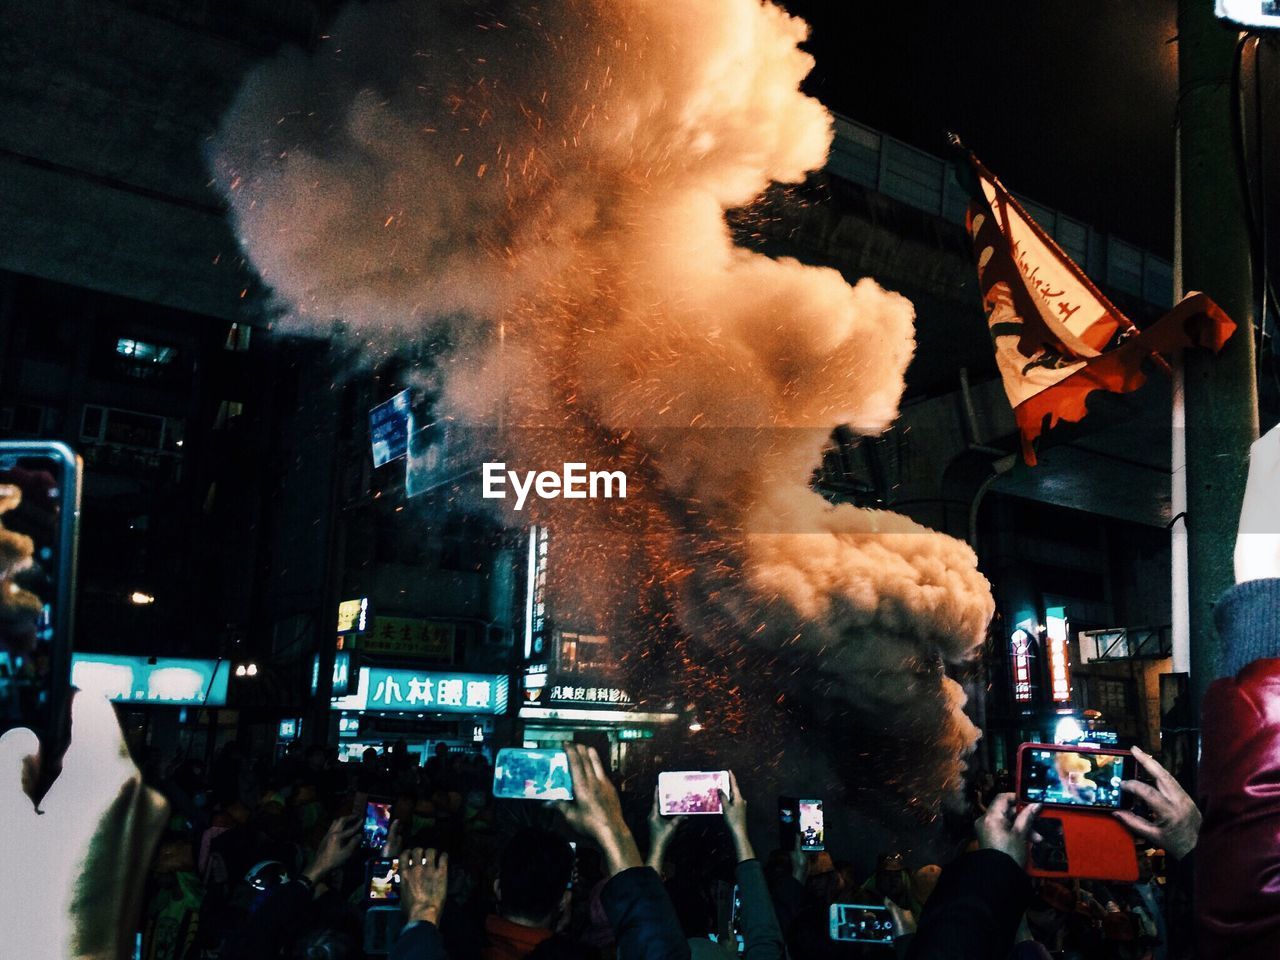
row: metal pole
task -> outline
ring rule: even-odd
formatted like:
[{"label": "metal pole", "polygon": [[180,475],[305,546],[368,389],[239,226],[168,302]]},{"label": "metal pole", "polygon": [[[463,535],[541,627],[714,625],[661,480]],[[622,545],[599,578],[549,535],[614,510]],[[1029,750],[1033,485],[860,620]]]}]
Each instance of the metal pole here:
[{"label": "metal pole", "polygon": [[1180,0],[1178,13],[1180,190],[1181,227],[1180,238],[1182,278],[1186,289],[1208,292],[1232,317],[1240,328],[1219,355],[1192,349],[1185,356],[1186,472],[1191,689],[1196,717],[1207,685],[1218,676],[1224,656],[1212,619],[1213,603],[1234,582],[1232,554],[1247,470],[1249,446],[1259,433],[1253,335],[1253,305],[1245,192],[1233,130],[1233,65],[1239,36],[1214,18],[1212,5],[1204,0]]},{"label": "metal pole", "polygon": [[[1172,672],[1186,674],[1190,673],[1190,601],[1188,587],[1188,545],[1186,515],[1187,508],[1185,374],[1181,357],[1175,357],[1172,364],[1173,370],[1171,423],[1171,624]],[[1184,294],[1182,271],[1181,151],[1179,130],[1175,129],[1175,161],[1173,299],[1175,304]]]}]

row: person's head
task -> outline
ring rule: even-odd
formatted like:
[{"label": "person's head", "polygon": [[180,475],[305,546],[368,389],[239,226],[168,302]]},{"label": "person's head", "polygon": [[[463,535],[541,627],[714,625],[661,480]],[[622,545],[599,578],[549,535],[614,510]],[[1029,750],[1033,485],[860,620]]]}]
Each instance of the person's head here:
[{"label": "person's head", "polygon": [[500,855],[499,876],[494,885],[500,915],[508,920],[528,926],[555,929],[557,922],[568,909],[572,893],[574,853],[568,842],[556,834],[540,828],[525,828],[513,836]]},{"label": "person's head", "polygon": [[900,896],[906,889],[907,881],[904,862],[901,854],[894,852],[883,854],[878,858],[876,868],[876,886],[881,893],[892,898]]},{"label": "person's head", "polygon": [[313,771],[319,771],[325,768],[326,762],[325,752],[323,748],[317,745],[313,745],[307,748],[305,756],[307,768]]},{"label": "person's head", "polygon": [[435,757],[442,759],[448,756],[450,749],[448,745],[444,742],[437,742],[434,748],[434,753]]},{"label": "person's head", "polygon": [[923,906],[928,900],[936,886],[941,873],[941,867],[935,864],[930,864],[921,867],[912,874],[911,886],[914,899]]}]

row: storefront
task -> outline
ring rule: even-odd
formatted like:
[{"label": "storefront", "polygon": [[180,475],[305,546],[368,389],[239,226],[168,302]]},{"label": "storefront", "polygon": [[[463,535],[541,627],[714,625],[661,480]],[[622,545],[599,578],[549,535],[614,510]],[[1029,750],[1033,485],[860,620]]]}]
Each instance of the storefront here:
[{"label": "storefront", "polygon": [[334,716],[332,735],[336,738],[340,760],[357,760],[369,746],[381,751],[389,743],[403,743],[408,752],[424,763],[438,744],[443,743],[451,749],[482,753],[491,759],[496,748],[504,744],[503,718],[507,714],[510,684],[507,675],[471,673],[444,669],[428,669],[370,665],[360,667],[353,678],[356,691],[332,700]]},{"label": "storefront", "polygon": [[550,673],[532,664],[524,677],[523,701],[519,711],[522,744],[529,747],[553,747],[576,739],[591,741],[593,733],[601,746],[607,741],[612,767],[626,773],[659,730],[677,721],[680,714],[673,708],[656,709],[647,704],[639,704],[626,688],[580,674]]}]

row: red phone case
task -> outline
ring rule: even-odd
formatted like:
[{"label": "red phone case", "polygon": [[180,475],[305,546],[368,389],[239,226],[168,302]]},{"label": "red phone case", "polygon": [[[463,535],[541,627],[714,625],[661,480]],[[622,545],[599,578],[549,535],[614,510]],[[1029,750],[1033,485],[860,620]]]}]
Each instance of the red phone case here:
[{"label": "red phone case", "polygon": [[[1134,882],[1138,879],[1138,863],[1135,842],[1127,829],[1106,810],[1045,805],[1038,816],[1044,818],[1056,818],[1062,822],[1063,837],[1067,860],[1067,870],[1047,870],[1036,867],[1029,855],[1027,866],[1028,874],[1035,877],[1089,879]],[[1021,798],[1021,789],[1024,752],[1030,749],[1062,750],[1062,745],[1027,743],[1019,747],[1015,783],[1018,787],[1018,809],[1027,805]],[[1117,750],[1072,746],[1070,751],[1085,753],[1117,753]]]}]

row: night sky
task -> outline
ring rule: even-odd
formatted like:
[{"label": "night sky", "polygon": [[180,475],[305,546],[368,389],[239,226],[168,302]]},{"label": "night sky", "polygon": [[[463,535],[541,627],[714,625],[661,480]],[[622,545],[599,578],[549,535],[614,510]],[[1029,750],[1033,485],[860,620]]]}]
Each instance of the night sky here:
[{"label": "night sky", "polygon": [[[1176,46],[1176,0],[985,0],[981,2],[782,0],[783,6],[809,21],[814,30],[808,47],[818,59],[808,90],[835,110],[933,153],[944,153],[943,130],[954,129],[1011,188],[1166,256],[1171,255],[1173,229],[1174,121],[1177,81]],[[1273,102],[1280,102],[1280,52],[1263,47],[1263,74]],[[1274,157],[1277,137],[1267,137],[1268,147]],[[1252,70],[1246,61],[1245,81],[1251,84]],[[1280,238],[1272,215],[1271,237]]]}]

